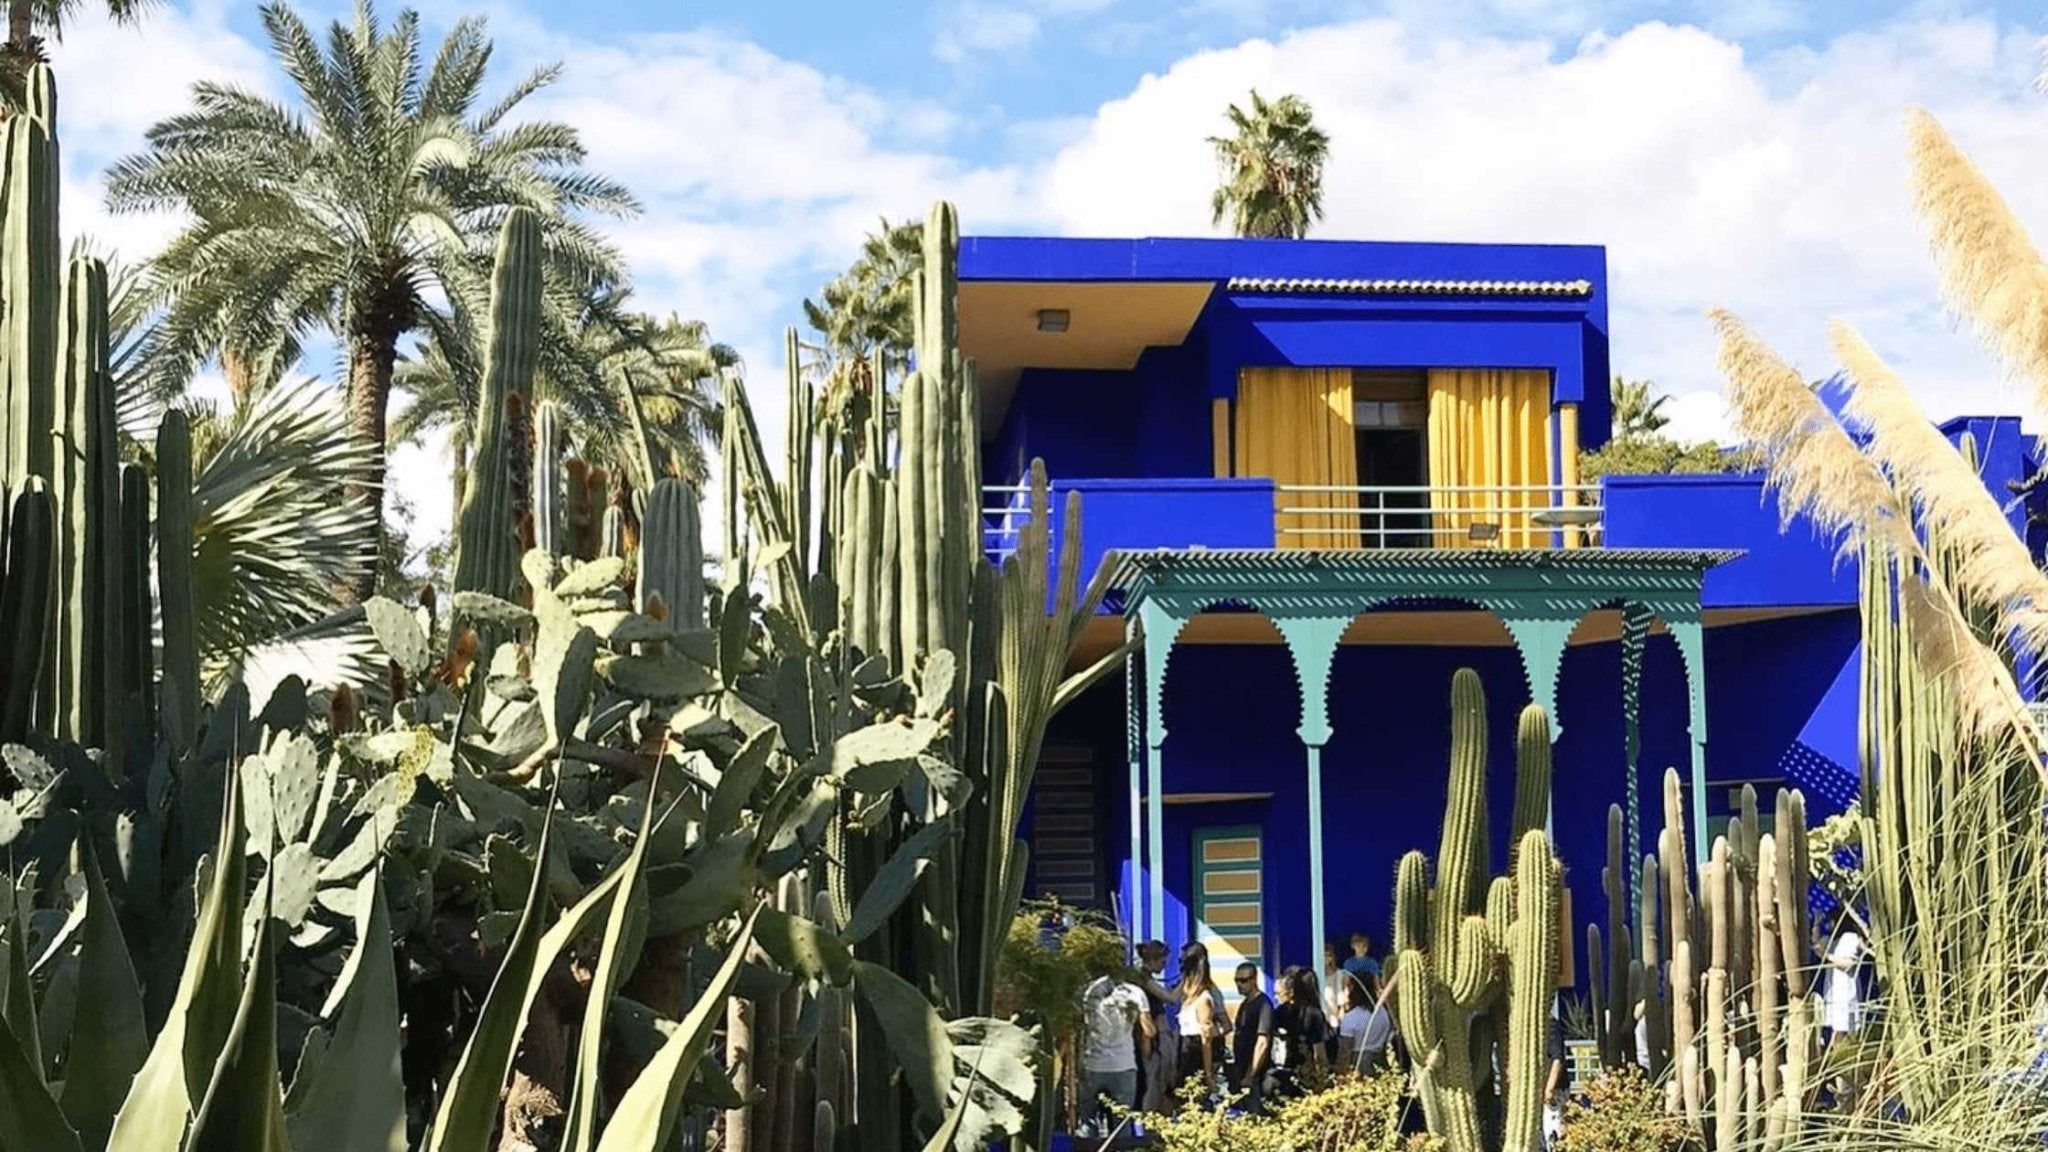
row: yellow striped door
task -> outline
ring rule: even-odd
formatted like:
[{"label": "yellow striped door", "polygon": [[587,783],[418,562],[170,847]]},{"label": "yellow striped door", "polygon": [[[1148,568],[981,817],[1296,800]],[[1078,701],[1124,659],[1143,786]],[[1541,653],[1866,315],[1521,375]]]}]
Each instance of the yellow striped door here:
[{"label": "yellow striped door", "polygon": [[1209,951],[1213,974],[1233,1007],[1238,996],[1230,974],[1239,963],[1249,961],[1264,970],[1264,907],[1262,879],[1263,847],[1261,830],[1256,826],[1202,829],[1196,833],[1194,848],[1194,935]]}]

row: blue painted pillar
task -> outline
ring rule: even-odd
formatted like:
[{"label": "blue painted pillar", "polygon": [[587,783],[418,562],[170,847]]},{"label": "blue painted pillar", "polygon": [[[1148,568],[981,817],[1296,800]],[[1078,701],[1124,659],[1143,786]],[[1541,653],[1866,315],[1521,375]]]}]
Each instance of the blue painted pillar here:
[{"label": "blue painted pillar", "polygon": [[1708,735],[1705,688],[1706,673],[1702,623],[1697,609],[1690,612],[1666,611],[1662,614],[1677,644],[1685,666],[1688,692],[1688,729],[1691,745],[1692,835],[1697,863],[1703,864],[1711,857],[1711,847],[1707,839],[1705,756]]},{"label": "blue painted pillar", "polygon": [[1134,964],[1138,944],[1153,937],[1148,933],[1139,883],[1144,856],[1143,817],[1144,678],[1138,643],[1141,634],[1136,620],[1125,618],[1126,644],[1125,674],[1127,725],[1126,740],[1128,783],[1129,850],[1127,856],[1125,926]]},{"label": "blue painted pillar", "polygon": [[1301,694],[1301,721],[1297,731],[1306,751],[1310,883],[1311,957],[1308,967],[1321,980],[1320,950],[1327,941],[1325,919],[1322,784],[1321,752],[1333,733],[1328,714],[1328,686],[1335,649],[1350,621],[1349,615],[1338,618],[1313,616],[1277,618],[1276,623],[1287,644],[1297,672]]},{"label": "blue painted pillar", "polygon": [[1154,600],[1148,598],[1138,609],[1144,637],[1143,647],[1146,759],[1145,799],[1147,812],[1148,896],[1147,927],[1163,937],[1165,925],[1163,797],[1163,746],[1166,736],[1163,706],[1163,688],[1171,646],[1184,622]]}]

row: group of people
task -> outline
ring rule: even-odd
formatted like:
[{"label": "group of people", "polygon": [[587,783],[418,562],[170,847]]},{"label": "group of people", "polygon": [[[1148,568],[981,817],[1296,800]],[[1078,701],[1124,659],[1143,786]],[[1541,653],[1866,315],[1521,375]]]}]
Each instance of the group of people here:
[{"label": "group of people", "polygon": [[[1335,1071],[1375,1072],[1387,1066],[1400,1042],[1392,1011],[1399,976],[1374,955],[1372,939],[1362,933],[1351,936],[1347,949],[1328,944],[1321,976],[1297,965],[1280,971],[1269,996],[1257,965],[1241,962],[1232,975],[1238,997],[1234,1012],[1212,974],[1208,949],[1196,942],[1181,950],[1176,978],[1166,982],[1167,947],[1157,940],[1141,945],[1136,977],[1102,976],[1085,988],[1080,1093],[1082,1133],[1105,1135],[1114,1128],[1116,1111],[1168,1112],[1193,1081],[1204,1099],[1229,1095],[1242,1109],[1255,1110]],[[1868,952],[1847,910],[1837,914],[1833,931],[1820,938],[1823,1022],[1830,1043],[1857,1030],[1861,1022],[1860,969]],[[1554,1016],[1547,1040],[1545,1143],[1560,1130],[1566,1071],[1561,1022]],[[1637,1039],[1639,1062],[1650,1066],[1647,1021],[1638,1016]]]},{"label": "group of people", "polygon": [[1201,1095],[1212,1098],[1228,1093],[1243,1109],[1258,1110],[1269,1098],[1289,1094],[1331,1070],[1373,1071],[1383,1066],[1396,1039],[1390,1004],[1393,984],[1372,954],[1371,941],[1361,934],[1350,940],[1350,956],[1340,960],[1335,944],[1326,950],[1324,976],[1296,965],[1278,974],[1270,996],[1257,965],[1241,962],[1231,974],[1238,997],[1234,1013],[1217,983],[1206,946],[1192,942],[1181,951],[1176,978],[1166,983],[1167,948],[1155,940],[1139,947],[1140,969],[1134,980],[1106,974],[1083,990],[1084,1027],[1081,1056],[1081,1122],[1085,1133],[1105,1134],[1115,1126],[1115,1107],[1166,1112],[1194,1081]]}]

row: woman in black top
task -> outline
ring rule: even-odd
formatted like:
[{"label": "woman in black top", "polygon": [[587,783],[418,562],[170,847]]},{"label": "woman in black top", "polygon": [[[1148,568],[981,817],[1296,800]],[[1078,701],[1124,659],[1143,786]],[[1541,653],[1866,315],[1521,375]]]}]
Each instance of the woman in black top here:
[{"label": "woman in black top", "polygon": [[1274,1079],[1276,1091],[1283,1096],[1300,1094],[1323,1079],[1327,1044],[1331,1030],[1323,1012],[1314,973],[1305,967],[1291,966],[1283,972],[1277,984],[1278,1000],[1275,1027]]}]

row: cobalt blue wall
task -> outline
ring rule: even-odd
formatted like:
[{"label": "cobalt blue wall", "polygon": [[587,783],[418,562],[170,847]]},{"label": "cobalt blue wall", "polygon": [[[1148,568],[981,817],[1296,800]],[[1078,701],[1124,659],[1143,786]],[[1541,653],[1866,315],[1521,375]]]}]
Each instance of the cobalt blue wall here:
[{"label": "cobalt blue wall", "polygon": [[[1435,853],[1445,788],[1450,677],[1459,666],[1477,669],[1489,695],[1492,829],[1497,857],[1504,859],[1512,793],[1514,720],[1528,697],[1518,658],[1511,648],[1351,647],[1340,649],[1330,688],[1335,735],[1325,754],[1326,919],[1333,935],[1363,928],[1385,944],[1395,863],[1410,848]],[[1251,823],[1266,828],[1268,920],[1284,964],[1309,958],[1305,766],[1294,730],[1299,708],[1291,666],[1279,645],[1190,646],[1175,649],[1167,683],[1166,789],[1171,793],[1271,791],[1271,799],[1222,804],[1168,804],[1166,814],[1169,943],[1186,938],[1192,837],[1199,827]],[[1853,720],[1856,626],[1853,613],[1839,612],[1714,629],[1709,634],[1710,782],[1782,777],[1809,793],[1817,818],[1845,804],[1854,785],[1853,727],[1840,715],[1845,703]],[[1556,832],[1573,892],[1573,917],[1582,924],[1602,914],[1599,873],[1604,856],[1606,807],[1623,796],[1618,644],[1572,647],[1559,685]],[[1089,743],[1099,765],[1106,875],[1126,875],[1129,815],[1121,684],[1103,683],[1056,720],[1051,738]],[[1660,825],[1663,768],[1689,765],[1681,662],[1669,637],[1655,636],[1647,648],[1642,703],[1641,824],[1651,839]],[[1726,811],[1719,789],[1709,797],[1710,814]]]},{"label": "cobalt blue wall", "polygon": [[998,438],[984,446],[984,481],[991,484],[1014,484],[1025,472],[1033,455],[1044,459],[1049,476],[1058,478],[1136,476],[1138,429],[1144,397],[1128,373],[1115,371],[1030,369],[1023,373]]},{"label": "cobalt blue wall", "polygon": [[958,273],[963,281],[1075,282],[1130,281],[1223,281],[1234,278],[1465,280],[1590,280],[1597,292],[1605,288],[1605,251],[1601,246],[1199,238],[1094,239],[1044,237],[972,236],[961,238]]},{"label": "cobalt blue wall", "polygon": [[1805,519],[1782,528],[1777,497],[1765,485],[1761,474],[1612,476],[1602,479],[1604,546],[1619,548],[1734,549],[1745,554],[1708,572],[1702,590],[1702,606],[1716,608],[1792,605],[1849,605],[1857,600],[1857,577],[1854,559],[1837,560],[1833,543],[1819,536]]},{"label": "cobalt blue wall", "polygon": [[1555,371],[1553,400],[1579,402],[1582,446],[1604,443],[1610,422],[1605,251],[1597,246],[1566,246],[1189,239],[1095,240],[971,236],[962,240],[960,274],[967,281],[1206,281],[1220,286],[1233,277],[1422,280],[1586,280],[1594,287],[1583,300],[1254,294],[1215,292],[1179,347],[1148,349],[1129,372],[1023,372],[1001,427],[988,431],[990,482],[1014,480],[1020,460],[1041,455],[1055,477],[1202,477],[1212,473],[1210,399],[1235,395],[1238,369],[1255,366],[1356,367],[1548,367]]},{"label": "cobalt blue wall", "polygon": [[1450,367],[1495,368],[1546,367],[1554,371],[1553,401],[1581,403],[1581,445],[1590,449],[1606,441],[1610,421],[1604,315],[1595,312],[1592,301],[1575,301],[1568,305],[1497,299],[1457,299],[1227,294],[1216,297],[1200,326],[1212,344],[1207,366],[1207,396],[1234,397],[1240,367],[1273,365],[1409,368]]},{"label": "cobalt blue wall", "polygon": [[[1966,433],[1974,439],[1979,460],[1979,471],[1991,493],[2006,508],[2008,521],[2028,541],[2033,552],[2039,554],[2045,542],[2041,523],[2028,524],[2029,505],[2010,492],[2009,485],[2030,478],[2039,469],[2041,456],[2038,442],[2022,433],[2020,418],[2009,417],[1957,417],[1940,426],[1952,443],[1959,444]],[[2048,514],[2048,492],[2034,496],[2031,509],[2037,516]]]}]

